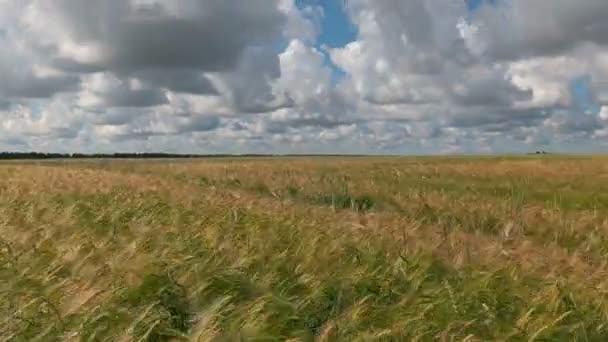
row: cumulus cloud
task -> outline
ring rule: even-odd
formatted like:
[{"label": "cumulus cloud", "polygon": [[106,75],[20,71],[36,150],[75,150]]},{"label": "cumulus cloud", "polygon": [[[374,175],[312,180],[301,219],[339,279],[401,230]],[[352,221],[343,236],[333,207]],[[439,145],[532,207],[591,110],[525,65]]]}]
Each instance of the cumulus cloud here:
[{"label": "cumulus cloud", "polygon": [[[562,112],[575,105],[572,82],[583,76],[590,76],[595,80],[603,80],[606,76],[603,57],[606,41],[602,33],[605,27],[597,15],[608,10],[608,4],[601,1],[585,1],[574,3],[564,1],[548,4],[542,1],[504,1],[488,2],[473,12],[466,10],[464,2],[426,1],[385,1],[356,0],[349,2],[351,16],[360,29],[357,40],[331,52],[333,61],[347,73],[348,80],[360,99],[384,113],[391,106],[402,110],[402,117],[439,124],[479,135],[499,133],[506,137],[523,130],[530,132],[544,122],[563,135],[571,131],[592,131],[600,128],[593,116],[584,116],[574,110],[572,115],[564,116]],[[597,102],[601,103],[602,88],[599,81],[590,85]],[[536,139],[528,139],[531,144]]]},{"label": "cumulus cloud", "polygon": [[326,47],[324,39],[341,31],[331,26],[336,13],[327,11],[323,1],[269,0],[0,0],[0,140],[1,147],[107,150],[138,149],[219,152],[277,152],[436,153],[521,151],[568,140],[591,145],[608,138],[608,26],[603,19],[608,13],[608,2],[601,0],[566,1],[524,0],[486,1],[472,11],[464,1],[430,0],[348,0],[343,11],[356,29],[355,39],[333,48]]},{"label": "cumulus cloud", "polygon": [[238,61],[241,53],[248,45],[267,42],[280,32],[283,17],[279,11],[275,0],[227,1],[211,0],[207,1],[189,0],[180,1],[152,0],[127,1],[123,0],[94,0],[85,2],[78,0],[30,0],[21,14],[20,28],[32,37],[37,36],[35,43],[49,52],[59,61],[85,66],[95,69],[132,69],[139,70],[149,68],[198,68],[210,71],[230,70]]},{"label": "cumulus cloud", "polygon": [[84,79],[82,90],[79,96],[78,105],[85,108],[92,109],[100,109],[116,107],[150,107],[168,103],[168,100],[164,92],[158,88],[151,88],[137,79],[131,79],[121,80],[110,74],[104,73],[96,73],[85,77]]},{"label": "cumulus cloud", "polygon": [[474,26],[478,28],[470,39],[481,40],[483,47],[480,52],[494,58],[510,60],[542,56],[558,56],[577,47],[588,43],[600,45],[608,45],[608,25],[603,19],[608,13],[608,7],[605,1],[599,0],[585,0],[576,2],[565,0],[546,1],[542,0],[511,0],[507,1],[497,1],[495,6],[484,6],[474,14],[475,20]]},{"label": "cumulus cloud", "polygon": [[75,75],[63,73],[55,69],[42,65],[30,55],[24,51],[20,50],[18,44],[4,30],[5,34],[0,34],[0,47],[4,48],[0,57],[0,75],[2,75],[2,82],[0,82],[0,99],[3,103],[7,103],[9,99],[34,98],[47,98],[57,93],[76,90],[80,79]]},{"label": "cumulus cloud", "polygon": [[50,139],[76,139],[86,122],[86,114],[79,110],[72,108],[65,99],[56,99],[47,103],[43,107],[35,103],[30,103],[19,105],[13,110],[2,115],[3,120],[0,127],[2,132],[13,135],[17,134],[25,138],[30,137],[40,137]]},{"label": "cumulus cloud", "polygon": [[218,91],[204,72],[197,69],[191,69],[184,68],[175,70],[150,69],[133,73],[132,77],[153,87],[163,88],[172,92],[179,93],[201,95],[219,95]]},{"label": "cumulus cloud", "polygon": [[283,92],[278,91],[273,85],[280,75],[280,70],[279,59],[276,53],[266,48],[254,46],[247,49],[244,53],[239,64],[235,66],[234,70],[220,74],[216,74],[211,76],[220,92],[223,93],[236,113],[257,113],[270,112],[284,107],[288,107],[292,106],[292,100]]},{"label": "cumulus cloud", "polygon": [[327,95],[330,90],[331,84],[331,70],[324,63],[324,57],[322,53],[314,48],[306,45],[301,41],[296,39],[291,41],[285,50],[279,55],[280,67],[280,78],[277,85],[285,92],[288,92],[293,100],[300,105],[304,105]]}]

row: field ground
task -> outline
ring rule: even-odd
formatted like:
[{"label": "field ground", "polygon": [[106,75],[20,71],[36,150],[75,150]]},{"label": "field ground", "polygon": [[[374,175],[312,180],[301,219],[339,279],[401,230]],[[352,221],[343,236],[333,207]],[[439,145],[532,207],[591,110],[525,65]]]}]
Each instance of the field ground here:
[{"label": "field ground", "polygon": [[11,162],[0,165],[0,341],[372,341],[608,341],[608,157],[531,156],[516,158],[319,158],[169,161]]}]

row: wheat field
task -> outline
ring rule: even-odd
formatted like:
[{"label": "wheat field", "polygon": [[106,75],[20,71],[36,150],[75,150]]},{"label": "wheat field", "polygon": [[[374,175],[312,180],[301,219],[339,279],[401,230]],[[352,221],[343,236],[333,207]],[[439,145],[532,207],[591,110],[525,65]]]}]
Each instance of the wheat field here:
[{"label": "wheat field", "polygon": [[5,162],[0,167],[0,341],[608,341],[608,157],[527,156],[523,157],[399,158],[395,157],[226,159],[208,160]]}]

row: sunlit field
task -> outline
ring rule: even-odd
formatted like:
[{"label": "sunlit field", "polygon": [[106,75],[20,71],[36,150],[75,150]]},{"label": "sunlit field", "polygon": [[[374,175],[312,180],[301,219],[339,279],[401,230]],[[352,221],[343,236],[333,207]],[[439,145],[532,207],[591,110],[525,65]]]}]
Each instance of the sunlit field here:
[{"label": "sunlit field", "polygon": [[534,341],[608,341],[608,157],[531,156],[495,158],[300,158],[132,161],[0,162],[0,341]]}]

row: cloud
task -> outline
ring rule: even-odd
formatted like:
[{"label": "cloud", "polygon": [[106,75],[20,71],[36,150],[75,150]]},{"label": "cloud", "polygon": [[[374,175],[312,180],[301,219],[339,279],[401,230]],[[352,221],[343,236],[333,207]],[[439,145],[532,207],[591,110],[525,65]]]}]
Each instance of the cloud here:
[{"label": "cloud", "polygon": [[509,105],[515,100],[524,100],[531,97],[531,91],[517,87],[506,75],[506,66],[483,62],[467,48],[465,39],[458,29],[459,23],[466,14],[464,4],[453,3],[448,5],[441,1],[380,1],[358,0],[351,2],[351,16],[360,29],[358,40],[331,51],[332,61],[347,73],[357,94],[366,101],[376,105],[444,103],[465,106],[492,105]]},{"label": "cloud", "polygon": [[307,43],[313,43],[315,39],[321,32],[320,21],[324,14],[322,7],[314,5],[304,5],[299,8],[294,0],[279,0],[279,10],[286,15],[286,24],[283,33],[289,39],[296,39],[304,41]]},{"label": "cloud", "polygon": [[497,59],[510,60],[543,56],[558,56],[583,44],[592,44],[605,46],[608,42],[608,25],[604,19],[608,13],[608,6],[604,0],[586,0],[575,2],[564,0],[557,0],[549,2],[542,0],[510,0],[508,1],[498,1],[492,6],[484,6],[473,15],[473,26],[478,28],[470,38],[481,41],[475,43],[483,45],[482,53]]},{"label": "cloud", "polygon": [[16,106],[14,110],[2,115],[3,119],[0,124],[0,130],[11,134],[20,136],[25,138],[30,137],[35,137],[51,139],[74,139],[78,137],[86,121],[84,121],[86,114],[81,111],[71,108],[65,99],[57,99],[47,103],[42,107],[38,106],[34,103],[30,103]]},{"label": "cloud", "polygon": [[209,71],[229,70],[237,64],[241,54],[248,45],[271,41],[280,31],[284,18],[278,9],[276,0],[224,1],[212,0],[206,1],[192,0],[176,1],[158,0],[153,1],[95,0],[84,2],[78,0],[29,0],[21,16],[21,29],[31,36],[39,37],[32,44],[51,52],[55,58],[94,69],[116,69],[139,70],[149,68],[194,68]]},{"label": "cloud", "polygon": [[100,109],[116,107],[151,107],[169,103],[165,93],[160,88],[151,88],[137,79],[130,79],[122,80],[109,73],[95,73],[97,74],[87,75],[84,79],[82,90],[79,95],[78,106],[89,109]]},{"label": "cloud", "polygon": [[305,105],[327,95],[331,87],[331,70],[325,64],[323,54],[313,47],[309,47],[299,40],[296,39],[291,41],[285,50],[279,55],[280,69],[280,78],[278,81],[278,87],[284,92],[289,94],[290,98],[300,105]]},{"label": "cloud", "polygon": [[590,85],[592,90],[592,94],[591,94],[595,102],[602,105],[608,105],[608,79],[604,80],[606,81],[593,83]]},{"label": "cloud", "polygon": [[79,82],[79,78],[72,76],[37,76],[30,73],[26,73],[18,75],[8,72],[4,72],[5,80],[0,86],[0,95],[6,98],[47,98],[61,92],[75,91]]},{"label": "cloud", "polygon": [[22,147],[27,146],[27,142],[23,137],[15,136],[7,136],[9,135],[0,137],[0,145],[15,147]]},{"label": "cloud", "polygon": [[[326,11],[323,1],[267,0],[89,0],[0,0],[0,138],[3,148],[10,145],[51,150],[178,150],[218,152],[325,152],[388,153],[523,152],[541,145],[577,150],[600,145],[608,135],[608,26],[603,19],[608,13],[608,2],[601,0],[568,1],[522,0],[486,1],[472,12],[463,1],[427,0],[348,0],[344,9],[356,30],[356,39],[341,46],[326,48],[325,37],[341,33],[331,25],[335,11]],[[585,95],[575,88],[584,79]]]},{"label": "cloud", "polygon": [[211,131],[219,127],[220,121],[218,117],[212,116],[203,116],[195,115],[188,117],[182,117],[174,118],[162,115],[157,113],[157,115],[133,122],[121,124],[104,124],[95,126],[95,133],[98,137],[107,141],[120,141],[133,140],[155,136],[172,135],[179,135],[197,132],[204,132]]},{"label": "cloud", "polygon": [[[0,101],[5,111],[27,98],[39,98],[65,108],[65,114],[52,112],[58,122],[66,122],[65,118],[77,113],[81,121],[63,131],[47,122],[47,113],[24,106],[10,112],[12,119],[2,118],[4,126],[23,128],[23,134],[38,134],[50,137],[74,137],[86,126],[104,136],[123,136],[127,139],[145,139],[156,134],[185,134],[216,129],[220,122],[213,112],[231,115],[272,111],[290,105],[290,99],[282,94],[275,95],[271,83],[279,77],[279,59],[273,47],[285,34],[284,29],[289,22],[314,28],[307,15],[288,1],[268,0],[237,1],[199,0],[172,1],[158,0],[93,0],[86,3],[74,0],[34,0],[18,1],[8,0],[0,3],[0,44],[4,51],[12,51],[0,57],[0,67],[5,81],[0,86]],[[71,95],[58,97],[63,92]]]},{"label": "cloud", "polygon": [[473,128],[482,129],[489,132],[503,132],[507,133],[513,130],[520,128],[532,127],[537,125],[547,116],[546,112],[541,111],[534,109],[517,110],[507,109],[493,108],[491,112],[484,110],[470,110],[466,112],[460,113],[451,117],[448,122],[448,126],[459,128]]},{"label": "cloud", "polygon": [[[606,27],[596,14],[608,11],[608,4],[600,1],[585,1],[574,4],[560,0],[556,10],[554,3],[513,1],[484,5],[474,13],[467,12],[463,3],[446,3],[442,1],[387,1],[355,0],[350,2],[350,14],[359,31],[358,40],[331,51],[332,61],[343,70],[357,98],[367,103],[358,107],[396,117],[466,130],[474,134],[500,134],[504,137],[550,122],[556,133],[565,134],[574,131],[592,131],[600,128],[592,117],[564,116],[558,113],[575,105],[572,81],[588,74],[595,80],[605,80],[608,63],[602,63],[606,36],[601,34]],[[590,86],[598,103],[602,103],[603,88],[599,82]],[[556,23],[564,21],[568,24],[553,31],[554,26],[537,19],[547,17]],[[546,34],[556,38],[553,42],[539,42]],[[587,27],[588,33],[580,33],[581,27]],[[571,16],[567,13],[576,6]],[[578,36],[584,37],[582,45]]]},{"label": "cloud", "polygon": [[4,50],[0,56],[0,75],[2,75],[2,82],[0,82],[0,99],[3,103],[7,103],[11,99],[34,98],[47,98],[61,92],[77,91],[79,79],[76,75],[61,72],[52,68],[46,67],[40,64],[30,55],[23,51],[20,51],[15,41],[6,33],[0,35],[0,46]]},{"label": "cloud", "polygon": [[568,136],[571,135],[586,136],[590,136],[596,131],[598,131],[605,127],[600,117],[593,115],[567,111],[557,111],[554,115],[543,122],[544,126],[552,130],[557,133]]},{"label": "cloud", "polygon": [[149,70],[137,72],[132,75],[132,77],[151,86],[161,88],[177,93],[193,94],[198,95],[219,95],[218,91],[206,75],[202,72],[196,69],[163,70],[155,69],[149,69]]},{"label": "cloud", "polygon": [[19,45],[31,55],[43,56],[52,67],[69,72],[111,72],[121,78],[125,76],[134,77],[173,91],[200,94],[216,94],[215,89],[203,73],[231,71],[240,63],[242,55],[251,46],[265,46],[275,43],[280,36],[287,18],[280,8],[278,0],[253,0],[243,3],[239,1],[197,0],[172,1],[160,0],[92,0],[85,3],[77,0],[26,0],[19,5],[12,0],[2,4],[7,13],[13,12],[15,19],[7,20],[7,34],[13,38],[13,45]]},{"label": "cloud", "polygon": [[0,99],[0,111],[7,111],[11,106],[11,102],[5,99]]},{"label": "cloud", "polygon": [[278,91],[273,86],[274,82],[280,77],[280,70],[279,59],[276,53],[264,47],[253,46],[245,50],[240,62],[232,71],[219,74],[215,74],[210,76],[218,90],[226,97],[234,112],[239,113],[258,113],[269,112],[293,105],[292,100],[284,92]]}]

